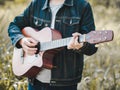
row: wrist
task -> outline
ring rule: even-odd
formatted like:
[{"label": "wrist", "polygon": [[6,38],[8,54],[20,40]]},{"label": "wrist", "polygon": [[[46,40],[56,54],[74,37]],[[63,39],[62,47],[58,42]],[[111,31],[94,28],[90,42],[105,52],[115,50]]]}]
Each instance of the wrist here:
[{"label": "wrist", "polygon": [[23,38],[22,38],[18,41],[17,46],[18,46],[22,48]]},{"label": "wrist", "polygon": [[20,38],[19,43],[22,47],[22,39],[21,40]]}]

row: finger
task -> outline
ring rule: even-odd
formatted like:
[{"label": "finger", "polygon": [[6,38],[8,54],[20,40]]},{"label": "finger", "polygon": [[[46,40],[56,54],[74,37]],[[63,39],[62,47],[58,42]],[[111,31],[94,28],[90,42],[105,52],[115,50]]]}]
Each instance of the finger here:
[{"label": "finger", "polygon": [[67,47],[68,49],[72,49],[74,46],[74,37],[72,37],[72,38],[68,44]]},{"label": "finger", "polygon": [[82,35],[81,34],[77,32],[76,32],[71,35],[74,37]]},{"label": "finger", "polygon": [[78,45],[79,45],[78,38],[77,36],[75,39],[75,43],[73,44]]},{"label": "finger", "polygon": [[74,49],[79,49],[81,45],[80,44],[78,41],[78,37],[75,38]]},{"label": "finger", "polygon": [[34,40],[33,38],[29,38],[29,42],[34,44],[37,45],[38,41]]},{"label": "finger", "polygon": [[75,40],[74,46],[75,45],[74,49],[80,49],[83,45],[83,43],[79,43],[78,41],[78,37],[76,37]]},{"label": "finger", "polygon": [[25,45],[29,47],[34,47],[36,45],[33,43],[28,42],[30,41],[24,41],[24,45]]},{"label": "finger", "polygon": [[22,49],[24,50],[26,54],[33,55],[36,53],[36,50],[29,50],[25,48]]},{"label": "finger", "polygon": [[23,48],[27,51],[29,52],[30,51],[37,51],[37,48],[31,48],[25,45],[24,46]]},{"label": "finger", "polygon": [[69,49],[75,49],[76,47],[75,43],[76,44],[80,44],[78,42],[78,36],[81,35],[80,33],[76,32],[71,35],[73,36],[69,43],[67,47]]},{"label": "finger", "polygon": [[26,53],[27,52],[36,52],[37,50],[37,48],[30,47],[25,44],[22,45],[22,46]]},{"label": "finger", "polygon": [[30,39],[27,40],[26,41],[25,39],[24,44],[30,47],[35,47],[33,46],[37,45],[37,42],[34,42],[34,40]]}]

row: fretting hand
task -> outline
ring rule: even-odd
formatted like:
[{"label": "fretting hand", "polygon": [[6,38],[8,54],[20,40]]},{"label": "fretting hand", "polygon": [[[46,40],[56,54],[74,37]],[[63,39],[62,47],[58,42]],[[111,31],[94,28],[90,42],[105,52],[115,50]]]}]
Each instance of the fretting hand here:
[{"label": "fretting hand", "polygon": [[83,43],[79,43],[78,40],[78,38],[81,34],[77,32],[75,33],[73,33],[72,36],[73,36],[68,45],[67,46],[68,49],[78,50],[79,49],[83,46]]}]

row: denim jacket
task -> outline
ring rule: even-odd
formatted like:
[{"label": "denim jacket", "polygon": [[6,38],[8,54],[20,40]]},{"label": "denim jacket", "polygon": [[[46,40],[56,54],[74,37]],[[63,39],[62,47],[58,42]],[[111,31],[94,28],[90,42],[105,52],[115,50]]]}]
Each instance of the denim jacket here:
[{"label": "denim jacket", "polygon": [[[94,44],[86,43],[84,43],[84,45],[81,49],[77,50],[67,50],[67,48],[65,46],[64,49],[58,52],[54,57],[53,61],[53,65],[57,66],[57,68],[53,68],[51,71],[51,82],[50,80],[51,85],[61,86],[66,85],[71,85],[76,84],[81,80],[84,63],[84,56],[82,55],[90,55],[94,54],[97,50],[97,49]],[[86,34],[93,30],[95,30],[95,27],[94,20],[91,7],[89,3],[85,0],[65,0],[64,4],[63,5],[60,9],[56,15],[55,24],[55,29],[59,31],[62,35],[62,38],[71,37],[73,32],[78,32],[82,34]],[[20,39],[24,37],[21,32],[21,30],[25,27],[29,26],[34,28],[40,30],[45,27],[50,27],[51,23],[51,16],[52,18],[51,10],[49,6],[49,0],[32,0],[32,1],[30,4],[24,11],[21,15],[15,17],[14,21],[10,23],[8,30],[8,33],[11,39],[13,45],[19,48],[21,48],[21,47],[18,42]]]}]

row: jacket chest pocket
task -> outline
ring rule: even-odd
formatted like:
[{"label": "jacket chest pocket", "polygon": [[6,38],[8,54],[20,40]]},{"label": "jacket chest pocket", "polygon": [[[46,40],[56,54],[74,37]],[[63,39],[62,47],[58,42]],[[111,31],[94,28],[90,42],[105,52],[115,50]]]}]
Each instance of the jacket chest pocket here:
[{"label": "jacket chest pocket", "polygon": [[79,32],[79,28],[80,24],[79,26],[80,20],[79,16],[78,18],[76,17],[72,17],[74,18],[64,18],[63,21],[63,25],[62,25],[65,30],[64,34],[66,35],[67,33],[67,36],[71,36],[73,34],[71,33],[78,32]]},{"label": "jacket chest pocket", "polygon": [[49,27],[50,23],[50,21],[42,19],[37,17],[33,17],[33,19],[34,27],[40,30],[41,29],[45,27]]},{"label": "jacket chest pocket", "polygon": [[63,21],[63,23],[69,26],[73,26],[77,24],[79,24],[80,20],[80,18],[64,18]]}]

